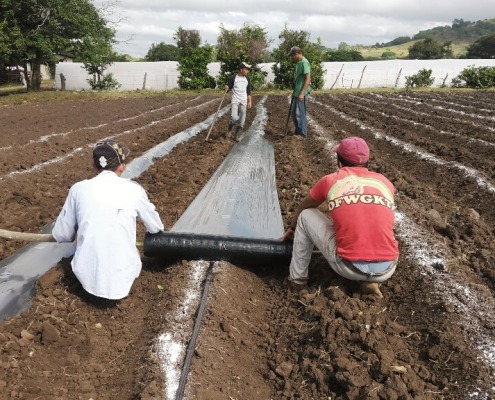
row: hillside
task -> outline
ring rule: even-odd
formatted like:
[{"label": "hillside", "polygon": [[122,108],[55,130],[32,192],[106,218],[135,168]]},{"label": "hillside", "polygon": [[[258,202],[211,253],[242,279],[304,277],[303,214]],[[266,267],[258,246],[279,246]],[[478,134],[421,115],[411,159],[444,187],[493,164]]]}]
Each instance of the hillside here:
[{"label": "hillside", "polygon": [[354,46],[355,50],[359,51],[365,59],[384,59],[407,58],[409,47],[419,40],[427,38],[431,38],[441,43],[452,41],[452,48],[455,58],[465,54],[469,45],[481,37],[486,35],[495,33],[495,18],[473,22],[465,21],[462,19],[455,19],[451,25],[440,26],[419,32],[411,37],[406,36],[402,36],[385,43],[378,43],[373,46]]},{"label": "hillside", "polygon": [[[398,45],[387,46],[381,47],[369,46],[371,47],[361,46],[355,47],[356,50],[359,51],[364,58],[369,60],[374,59],[392,59],[401,58],[403,59],[408,57],[409,47],[416,43],[419,39],[417,40],[412,40],[406,43]],[[452,42],[452,48],[455,58],[465,54],[470,43],[466,41],[460,42]]]}]

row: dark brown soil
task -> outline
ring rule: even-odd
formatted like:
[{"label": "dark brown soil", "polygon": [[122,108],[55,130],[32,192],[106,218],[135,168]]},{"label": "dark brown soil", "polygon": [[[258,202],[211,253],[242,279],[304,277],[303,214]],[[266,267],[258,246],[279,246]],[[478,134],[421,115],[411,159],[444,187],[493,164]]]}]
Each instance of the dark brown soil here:
[{"label": "dark brown soil", "polygon": [[[277,187],[284,220],[288,221],[297,205],[318,178],[337,169],[328,145],[352,134],[364,137],[371,147],[370,168],[386,175],[396,185],[401,256],[397,273],[383,286],[384,300],[364,295],[351,283],[333,275],[325,261],[316,255],[311,264],[309,289],[298,293],[282,287],[289,266],[258,265],[247,268],[226,263],[216,263],[204,318],[186,388],[186,399],[490,399],[495,397],[495,298],[494,246],[495,238],[495,92],[400,93],[394,94],[315,94],[310,105],[309,139],[301,140],[284,134],[288,97],[270,95],[265,103],[269,117],[265,132],[275,148]],[[88,299],[70,270],[70,260],[64,259],[38,281],[31,308],[0,323],[0,399],[46,400],[79,399],[150,399],[168,398],[163,359],[157,356],[157,337],[176,328],[175,314],[184,301],[192,268],[190,262],[169,262],[143,258],[143,270],[128,297],[116,304]],[[219,96],[163,96],[106,100],[78,95],[71,101],[0,106],[0,228],[35,233],[57,217],[71,184],[92,176],[91,145],[101,138],[112,136],[132,149],[134,157],[216,112]],[[204,186],[234,144],[223,138],[228,116],[218,119],[211,134],[212,143],[205,143],[205,132],[179,146],[137,179],[155,203],[166,226],[170,228]],[[26,243],[0,239],[0,259],[11,255]],[[183,328],[187,337],[193,321]],[[256,114],[250,110],[247,127]]]}]

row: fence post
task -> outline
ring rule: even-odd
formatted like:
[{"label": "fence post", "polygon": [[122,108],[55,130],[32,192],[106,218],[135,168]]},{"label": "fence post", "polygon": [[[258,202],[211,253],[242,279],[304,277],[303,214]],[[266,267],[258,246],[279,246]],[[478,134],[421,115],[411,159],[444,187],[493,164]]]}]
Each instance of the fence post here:
[{"label": "fence post", "polygon": [[142,90],[145,90],[146,88],[147,72],[145,72],[144,75]]},{"label": "fence post", "polygon": [[402,68],[400,68],[398,75],[396,79],[395,86],[393,87],[397,88],[400,77],[401,76]]},{"label": "fence post", "polygon": [[333,84],[330,89],[330,90],[333,89],[333,88],[335,85],[344,67],[344,64],[343,64]]},{"label": "fence post", "polygon": [[363,77],[365,70],[367,67],[367,66],[366,64],[362,71],[358,86],[357,85],[358,90],[360,88]]},{"label": "fence post", "polygon": [[448,74],[448,72],[443,80],[441,87],[444,88],[445,86],[445,81],[447,80]]},{"label": "fence post", "polygon": [[64,75],[62,74],[64,73],[60,73],[61,86],[61,90],[64,91],[66,90],[66,79]]}]

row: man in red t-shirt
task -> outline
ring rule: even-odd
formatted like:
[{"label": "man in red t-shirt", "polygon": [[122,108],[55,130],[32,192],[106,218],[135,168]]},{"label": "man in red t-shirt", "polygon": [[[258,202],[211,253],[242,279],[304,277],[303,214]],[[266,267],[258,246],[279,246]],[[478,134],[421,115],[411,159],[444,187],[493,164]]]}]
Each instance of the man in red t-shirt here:
[{"label": "man in red t-shirt", "polygon": [[[390,181],[382,175],[368,170],[369,150],[367,143],[360,137],[350,137],[343,140],[331,150],[337,152],[338,171],[320,179],[295,211],[290,226],[280,240],[294,240],[292,257],[290,268],[289,284],[293,287],[301,287],[306,284],[308,277],[308,268],[314,246],[318,248],[336,273],[345,278],[361,282],[361,291],[383,297],[377,284],[390,278],[395,271],[398,257],[398,244],[394,237],[393,229],[394,223],[394,187]],[[317,209],[325,200],[328,205],[330,219]]]}]

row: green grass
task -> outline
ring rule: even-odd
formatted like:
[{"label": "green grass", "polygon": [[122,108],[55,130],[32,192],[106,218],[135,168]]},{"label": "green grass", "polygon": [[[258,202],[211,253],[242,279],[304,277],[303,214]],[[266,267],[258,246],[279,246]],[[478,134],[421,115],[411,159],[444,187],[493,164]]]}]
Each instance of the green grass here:
[{"label": "green grass", "polygon": [[[199,90],[183,90],[179,89],[163,91],[146,91],[141,90],[127,91],[100,92],[92,91],[56,91],[52,89],[44,89],[39,92],[34,92],[26,93],[24,87],[11,85],[0,87],[0,106],[4,106],[28,103],[34,103],[76,100],[81,101],[104,100],[109,100],[125,98],[141,98],[165,96],[191,96],[195,95],[218,96],[223,95],[223,90],[213,90],[209,89]],[[417,88],[413,89],[397,88],[371,88],[335,89],[313,90],[311,94],[315,97],[326,93],[339,94],[380,92],[381,93],[394,93],[407,91],[428,92],[432,91],[439,92],[471,92],[477,90],[466,88]],[[292,91],[288,90],[264,89],[266,90],[258,90],[252,95],[282,95],[289,96]],[[495,90],[495,88],[487,90]]]},{"label": "green grass", "polygon": [[[360,52],[365,59],[380,59],[383,53],[388,51],[396,53],[396,58],[407,58],[409,53],[409,48],[418,41],[411,41],[400,45],[377,48],[370,46],[362,46],[356,47],[356,50]],[[452,48],[454,57],[458,57],[465,54],[470,43],[466,42],[452,42]]]}]

